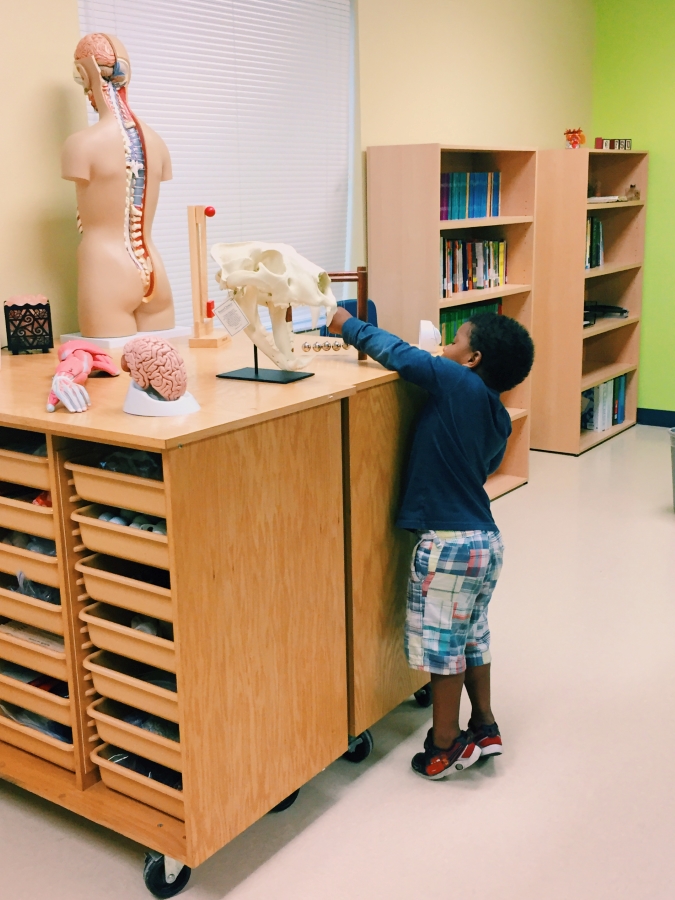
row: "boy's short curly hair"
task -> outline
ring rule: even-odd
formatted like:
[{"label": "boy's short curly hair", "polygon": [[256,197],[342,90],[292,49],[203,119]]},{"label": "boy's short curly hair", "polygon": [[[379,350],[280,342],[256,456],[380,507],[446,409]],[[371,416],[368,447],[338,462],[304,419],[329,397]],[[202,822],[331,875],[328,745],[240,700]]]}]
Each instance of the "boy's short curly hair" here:
[{"label": "boy's short curly hair", "polygon": [[474,314],[469,320],[471,325],[470,344],[472,350],[481,352],[482,356],[480,365],[482,377],[487,385],[500,393],[510,390],[524,380],[530,372],[534,358],[534,345],[530,334],[520,323],[509,317],[489,312]]}]

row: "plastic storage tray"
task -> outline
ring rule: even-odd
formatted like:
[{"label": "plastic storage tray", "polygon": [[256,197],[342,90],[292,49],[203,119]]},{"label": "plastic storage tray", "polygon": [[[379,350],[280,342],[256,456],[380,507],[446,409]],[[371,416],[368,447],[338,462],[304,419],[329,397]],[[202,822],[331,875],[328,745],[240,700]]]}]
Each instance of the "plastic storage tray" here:
[{"label": "plastic storage tray", "polygon": [[74,746],[57,740],[32,729],[14,722],[0,714],[0,740],[13,745],[71,771],[75,771],[74,752]]},{"label": "plastic storage tray", "polygon": [[167,621],[172,621],[173,616],[168,571],[161,569],[156,569],[105,555],[96,554],[79,561],[74,567],[83,575],[86,593],[94,600],[107,603]]},{"label": "plastic storage tray", "polygon": [[0,585],[0,615],[15,620],[58,634],[63,636],[64,630],[61,605],[52,604],[11,591]]},{"label": "plastic storage tray", "polygon": [[176,692],[147,682],[141,676],[143,667],[134,661],[118,657],[105,651],[97,651],[86,658],[83,664],[92,674],[95,689],[100,695],[178,723],[178,696]]},{"label": "plastic storage tray", "polygon": [[95,720],[99,736],[104,742],[111,744],[177,771],[182,771],[181,744],[123,721],[122,716],[131,708],[102,697],[87,708],[87,714]]},{"label": "plastic storage tray", "polygon": [[100,767],[102,780],[107,787],[131,797],[154,808],[162,811],[181,820],[185,819],[184,805],[182,793],[167,786],[109,761],[108,757],[119,751],[117,747],[103,744],[91,753],[91,760]]},{"label": "plastic storage tray", "polygon": [[51,539],[55,539],[55,525],[53,509],[36,505],[29,501],[19,499],[15,497],[9,497],[0,495],[0,527],[18,531]]},{"label": "plastic storage tray", "polygon": [[160,517],[166,517],[166,497],[163,482],[109,471],[84,462],[69,461],[64,467],[72,472],[77,495],[90,502],[128,509]]},{"label": "plastic storage tray", "polygon": [[[0,572],[15,575],[21,570],[30,579],[54,587],[59,587],[59,579],[58,562],[56,557],[47,555],[0,543]],[[0,538],[5,535],[0,534]]]},{"label": "plastic storage tray", "polygon": [[91,640],[98,648],[174,673],[176,669],[174,642],[131,628],[129,624],[134,615],[131,611],[99,603],[95,603],[82,610],[79,616],[81,620],[87,623]]},{"label": "plastic storage tray", "polygon": [[107,554],[164,569],[169,569],[169,560],[168,537],[123,525],[112,524],[98,519],[98,515],[104,511],[104,507],[93,504],[81,508],[72,514],[72,519],[80,524],[83,545],[94,552]]},{"label": "plastic storage tray", "polygon": [[60,697],[12,678],[0,672],[0,699],[44,716],[65,725],[71,726],[72,722],[70,699]]},{"label": "plastic storage tray", "polygon": [[0,449],[0,481],[4,481],[44,490],[50,490],[49,467],[48,458],[4,449]]},{"label": "plastic storage tray", "polygon": [[0,632],[0,658],[67,682],[67,666],[65,652],[57,652],[37,645],[29,641],[20,639],[14,636]]}]

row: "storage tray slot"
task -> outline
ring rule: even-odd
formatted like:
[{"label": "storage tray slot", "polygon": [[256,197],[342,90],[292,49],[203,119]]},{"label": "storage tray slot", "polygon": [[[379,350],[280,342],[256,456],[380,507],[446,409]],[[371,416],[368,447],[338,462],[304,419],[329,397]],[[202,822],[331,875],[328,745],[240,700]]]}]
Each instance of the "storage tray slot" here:
[{"label": "storage tray slot", "polygon": [[176,661],[173,641],[138,630],[130,626],[135,614],[132,611],[99,603],[95,603],[80,612],[80,619],[88,624],[90,640],[99,648],[171,672],[176,672]]}]

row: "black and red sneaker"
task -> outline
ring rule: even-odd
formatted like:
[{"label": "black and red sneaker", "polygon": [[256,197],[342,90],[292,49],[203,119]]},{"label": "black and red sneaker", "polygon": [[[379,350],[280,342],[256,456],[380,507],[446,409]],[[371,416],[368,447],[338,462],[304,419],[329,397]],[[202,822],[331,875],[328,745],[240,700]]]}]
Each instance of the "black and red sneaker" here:
[{"label": "black and red sneaker", "polygon": [[503,751],[502,740],[499,729],[496,723],[489,725],[476,725],[470,720],[468,724],[468,729],[472,732],[474,741],[480,750],[481,757],[485,757],[501,755]]},{"label": "black and red sneaker", "polygon": [[424,751],[415,755],[410,764],[416,773],[429,780],[436,780],[463,770],[471,766],[480,758],[481,752],[469,731],[463,731],[448,749],[437,748],[432,742],[432,730],[430,730],[425,741]]}]

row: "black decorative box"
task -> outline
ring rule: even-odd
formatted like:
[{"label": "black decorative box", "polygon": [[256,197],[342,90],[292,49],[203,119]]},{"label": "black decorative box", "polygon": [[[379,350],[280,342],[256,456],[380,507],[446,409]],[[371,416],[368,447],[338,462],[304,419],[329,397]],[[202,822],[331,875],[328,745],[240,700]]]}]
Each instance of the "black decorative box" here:
[{"label": "black decorative box", "polygon": [[49,300],[41,295],[25,295],[11,298],[5,302],[4,309],[8,346],[9,350],[14,354],[35,351],[46,353],[54,346],[53,339],[51,316]]}]

